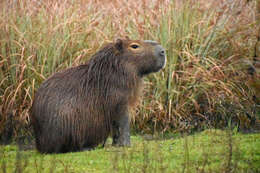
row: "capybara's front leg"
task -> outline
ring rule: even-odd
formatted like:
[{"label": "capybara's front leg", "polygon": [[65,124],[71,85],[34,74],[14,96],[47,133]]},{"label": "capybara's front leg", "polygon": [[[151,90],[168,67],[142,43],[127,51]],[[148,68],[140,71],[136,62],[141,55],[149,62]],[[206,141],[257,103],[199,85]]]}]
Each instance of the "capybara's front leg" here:
[{"label": "capybara's front leg", "polygon": [[130,135],[129,118],[128,113],[126,113],[122,115],[117,120],[113,121],[112,128],[112,133],[113,141],[112,145],[117,146],[130,146]]}]

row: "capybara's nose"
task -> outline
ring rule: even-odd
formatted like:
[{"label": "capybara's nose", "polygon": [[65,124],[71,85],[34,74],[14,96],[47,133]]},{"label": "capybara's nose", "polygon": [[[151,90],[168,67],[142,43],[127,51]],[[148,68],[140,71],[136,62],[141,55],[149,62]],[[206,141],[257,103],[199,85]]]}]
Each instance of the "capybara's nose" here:
[{"label": "capybara's nose", "polygon": [[157,56],[161,57],[165,57],[165,49],[160,45],[156,45],[155,51],[156,51]]},{"label": "capybara's nose", "polygon": [[161,56],[165,56],[165,51],[166,50],[162,49],[159,54]]}]

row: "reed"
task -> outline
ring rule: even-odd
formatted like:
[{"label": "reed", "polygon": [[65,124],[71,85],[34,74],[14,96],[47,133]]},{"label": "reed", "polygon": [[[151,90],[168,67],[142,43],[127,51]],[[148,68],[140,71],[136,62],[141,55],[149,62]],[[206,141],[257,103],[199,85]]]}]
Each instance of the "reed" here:
[{"label": "reed", "polygon": [[[230,119],[242,128],[250,128],[254,119],[259,118],[259,105],[252,99],[256,92],[249,84],[240,81],[247,81],[248,76],[244,59],[249,62],[253,57],[257,27],[254,20],[256,1],[248,2],[242,0],[218,3],[209,0],[207,4],[203,1],[189,1],[185,3],[178,1],[143,0],[139,1],[105,1],[77,0],[55,1],[50,0],[44,1],[13,1],[1,1],[0,26],[0,132],[4,131],[4,125],[9,114],[16,120],[25,126],[30,125],[29,110],[36,90],[45,79],[54,73],[63,69],[83,63],[105,43],[119,37],[127,35],[133,39],[149,39],[159,41],[167,50],[168,63],[166,68],[160,73],[152,75],[145,79],[146,87],[144,91],[143,101],[136,111],[133,120],[133,125],[138,132],[155,132],[178,131],[200,129],[211,126],[216,127],[225,127]],[[19,133],[20,128],[16,128],[15,134]]]}]

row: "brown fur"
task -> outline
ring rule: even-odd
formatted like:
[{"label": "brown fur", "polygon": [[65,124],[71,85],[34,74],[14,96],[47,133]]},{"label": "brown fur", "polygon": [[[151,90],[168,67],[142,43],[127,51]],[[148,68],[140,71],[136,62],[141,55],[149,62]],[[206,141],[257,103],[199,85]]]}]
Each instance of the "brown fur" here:
[{"label": "brown fur", "polygon": [[[142,84],[142,76],[162,69],[162,60],[158,61],[156,51],[160,45],[154,42],[134,41],[128,39],[124,40],[119,39],[114,43],[110,43],[105,46],[99,51],[85,64],[77,66],[55,74],[46,80],[39,88],[35,96],[31,111],[31,117],[36,139],[36,146],[39,151],[43,153],[55,153],[81,150],[84,148],[92,148],[105,141],[111,132],[113,122],[119,121],[123,114],[127,116],[129,107],[135,105],[139,95]],[[136,49],[133,44],[140,46]]]}]

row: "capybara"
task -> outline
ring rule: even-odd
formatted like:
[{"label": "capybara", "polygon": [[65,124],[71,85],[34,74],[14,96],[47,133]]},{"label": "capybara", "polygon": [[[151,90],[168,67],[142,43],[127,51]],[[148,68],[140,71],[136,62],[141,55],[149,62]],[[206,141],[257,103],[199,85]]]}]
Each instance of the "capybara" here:
[{"label": "capybara", "polygon": [[135,104],[139,95],[142,84],[142,77],[153,72],[157,72],[165,66],[166,60],[165,49],[155,41],[145,40],[147,41],[131,40],[127,38],[124,39],[118,39],[112,43],[108,43],[95,54],[85,64],[70,68],[64,71],[56,73],[45,81],[41,85],[36,93],[31,110],[31,118],[36,140],[36,147],[39,152],[44,153],[60,153],[84,150],[93,148],[100,144],[104,144],[110,133],[113,139],[112,144],[116,146],[130,146],[129,116],[129,108]]}]

